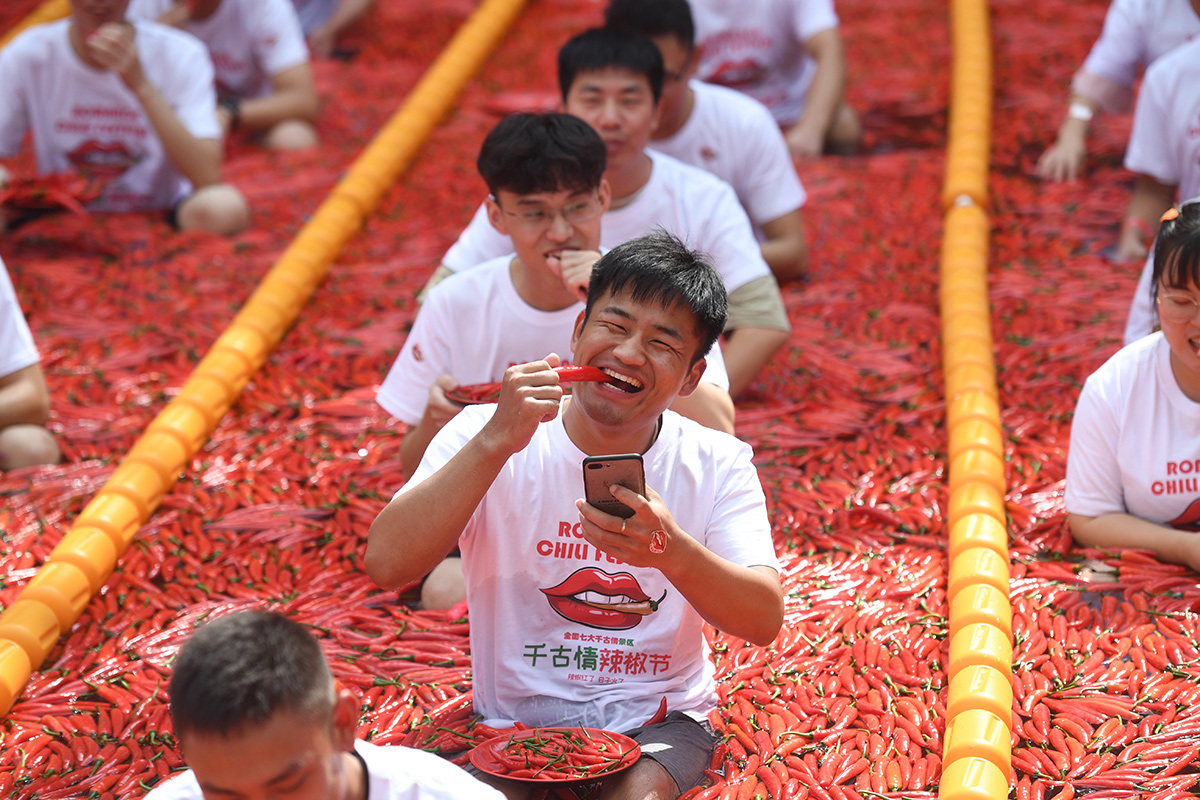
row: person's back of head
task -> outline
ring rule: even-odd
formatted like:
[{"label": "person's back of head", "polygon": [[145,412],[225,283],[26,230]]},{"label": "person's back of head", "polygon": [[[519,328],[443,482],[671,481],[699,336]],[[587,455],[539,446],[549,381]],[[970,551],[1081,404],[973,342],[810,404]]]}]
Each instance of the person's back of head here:
[{"label": "person's back of head", "polygon": [[566,99],[575,80],[580,73],[597,72],[609,69],[622,69],[647,78],[655,103],[661,98],[664,76],[664,71],[661,53],[650,39],[640,33],[604,28],[592,28],[571,38],[560,50],[558,57],[558,76],[562,97]]},{"label": "person's back of head", "polygon": [[675,37],[686,50],[691,51],[694,47],[695,32],[694,23],[688,0],[610,0],[605,15],[605,26],[610,29],[626,32],[632,32],[653,38],[669,35]]},{"label": "person's back of head", "polygon": [[334,708],[336,694],[332,676],[318,642],[303,625],[278,614],[262,611],[244,611],[221,617],[199,628],[184,645],[175,661],[169,689],[171,714],[175,730],[182,739],[191,734],[226,737],[249,727],[260,726],[282,711],[320,722],[328,719]]},{"label": "person's back of head", "polygon": [[490,131],[482,145],[477,160],[477,168],[493,196],[504,190],[520,195],[562,191],[578,192],[594,190],[599,187],[607,164],[607,147],[593,128],[577,117],[561,113],[536,113],[519,112],[506,117]]},{"label": "person's back of head", "polygon": [[1200,287],[1200,200],[1192,200],[1181,205],[1177,212],[1168,211],[1161,224],[1155,243],[1152,279],[1152,290],[1157,297],[1157,289],[1160,285],[1181,289]]},{"label": "person's back of head", "polygon": [[727,294],[720,276],[704,254],[690,249],[677,237],[660,229],[650,234],[624,242],[603,255],[594,265],[588,289],[585,317],[590,315],[597,302],[604,297],[627,293],[634,302],[655,303],[665,308],[680,306],[688,309],[693,316],[700,345],[693,357],[693,363],[707,354],[724,329],[727,315]]}]

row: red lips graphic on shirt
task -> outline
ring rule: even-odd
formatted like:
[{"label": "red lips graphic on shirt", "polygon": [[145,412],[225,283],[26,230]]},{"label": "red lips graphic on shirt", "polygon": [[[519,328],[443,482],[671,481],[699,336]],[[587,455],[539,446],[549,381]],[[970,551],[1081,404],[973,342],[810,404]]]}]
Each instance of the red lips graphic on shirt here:
[{"label": "red lips graphic on shirt", "polygon": [[101,142],[90,139],[68,154],[68,158],[81,173],[99,181],[108,182],[117,178],[139,161],[138,157],[130,153],[122,142]]},{"label": "red lips graphic on shirt", "polygon": [[766,73],[766,67],[750,58],[737,61],[730,61],[722,62],[709,78],[708,82],[734,88],[757,85],[762,81]]},{"label": "red lips graphic on shirt", "polygon": [[546,596],[552,609],[565,619],[590,627],[609,630],[625,630],[637,626],[645,616],[655,612],[666,596],[666,590],[657,601],[651,600],[642,589],[633,575],[625,572],[610,574],[596,568],[580,568],[556,586],[541,590]]},{"label": "red lips graphic on shirt", "polygon": [[1166,524],[1179,530],[1195,532],[1200,532],[1200,497],[1191,503],[1176,519],[1167,522]]}]

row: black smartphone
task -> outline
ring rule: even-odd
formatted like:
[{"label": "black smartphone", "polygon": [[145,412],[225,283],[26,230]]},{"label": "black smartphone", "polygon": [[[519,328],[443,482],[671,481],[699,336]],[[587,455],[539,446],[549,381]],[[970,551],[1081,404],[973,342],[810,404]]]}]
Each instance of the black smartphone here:
[{"label": "black smartphone", "polygon": [[590,456],[583,459],[583,472],[586,502],[614,516],[629,518],[634,514],[633,509],[617,500],[611,493],[609,487],[615,484],[621,485],[645,497],[645,486],[643,460],[640,454],[633,453],[604,456]]}]

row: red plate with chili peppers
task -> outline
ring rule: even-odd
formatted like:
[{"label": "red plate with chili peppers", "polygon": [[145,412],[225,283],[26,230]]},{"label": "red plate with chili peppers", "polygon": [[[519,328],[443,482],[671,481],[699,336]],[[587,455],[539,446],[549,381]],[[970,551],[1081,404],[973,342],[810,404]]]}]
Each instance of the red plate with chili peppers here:
[{"label": "red plate with chili peppers", "polygon": [[[456,387],[445,391],[445,396],[452,401],[463,404],[479,404],[496,402],[499,397],[502,383],[498,381]],[[554,368],[559,377],[560,383],[584,381],[602,382],[614,379],[597,367],[587,366],[564,365]]]},{"label": "red plate with chili peppers", "polygon": [[477,747],[470,754],[471,763],[482,771],[498,777],[527,782],[563,782],[603,778],[629,768],[640,756],[640,747],[635,740],[621,734],[593,728],[573,727],[569,728],[534,728],[490,739]]}]

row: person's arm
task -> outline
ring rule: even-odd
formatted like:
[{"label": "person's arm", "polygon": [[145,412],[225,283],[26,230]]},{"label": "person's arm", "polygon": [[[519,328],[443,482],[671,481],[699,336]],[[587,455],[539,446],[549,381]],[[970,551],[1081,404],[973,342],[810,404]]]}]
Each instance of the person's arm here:
[{"label": "person's arm", "polygon": [[1061,125],[1055,143],[1040,157],[1035,171],[1040,178],[1058,182],[1079,177],[1087,155],[1086,138],[1091,118],[1099,109],[1099,103],[1087,97],[1073,93],[1070,98],[1068,112]]},{"label": "person's arm", "polygon": [[702,380],[693,392],[685,396],[678,397],[670,406],[672,410],[709,428],[731,434],[734,434],[735,410],[734,403],[728,392],[720,386]]},{"label": "person's arm", "polygon": [[763,258],[780,281],[805,277],[808,271],[809,251],[800,209],[798,208],[789,213],[764,223],[761,227],[766,239],[760,243]]},{"label": "person's arm", "polygon": [[[646,498],[615,483],[610,490],[617,499],[634,509],[634,516],[626,520],[605,513],[581,500],[577,501],[584,538],[599,550],[612,557],[636,567],[658,569],[705,620],[718,629],[763,647],[774,640],[782,626],[784,609],[782,592],[777,572],[769,566],[741,567],[720,557],[680,528],[658,494],[648,486]],[[659,555],[650,550],[653,532],[665,533],[665,546]]]},{"label": "person's arm", "polygon": [[832,28],[817,32],[805,42],[805,47],[817,62],[817,68],[810,86],[803,115],[786,134],[790,150],[795,156],[806,157],[819,156],[823,152],[825,140],[844,95],[847,71],[843,44],[838,29]]},{"label": "person's arm", "polygon": [[86,46],[92,59],[103,68],[114,70],[137,97],[162,143],[168,162],[198,188],[218,183],[220,179],[221,143],[216,139],[200,139],[192,135],[180,120],[166,99],[144,74],[137,52],[134,27],[127,23],[105,23],[87,41]]},{"label": "person's arm", "polygon": [[365,570],[376,584],[386,589],[407,585],[431,571],[450,551],[508,458],[528,445],[538,425],[557,416],[563,392],[553,368],[559,364],[558,356],[552,354],[546,360],[510,367],[505,373],[497,409],[485,426],[436,472],[392,499],[371,525],[364,562]]},{"label": "person's arm", "polygon": [[730,384],[729,395],[735,399],[747,389],[761,369],[767,365],[773,356],[787,341],[790,332],[771,328],[740,327],[731,333],[723,344],[725,358]]},{"label": "person's arm", "polygon": [[44,425],[50,414],[50,396],[39,364],[34,364],[0,378],[0,429],[17,424]]},{"label": "person's arm", "polygon": [[1162,183],[1146,174],[1139,174],[1120,231],[1117,247],[1117,259],[1130,260],[1145,258],[1156,235],[1161,216],[1174,203],[1177,187]]},{"label": "person's arm", "polygon": [[[286,69],[271,76],[272,92],[266,95],[241,101],[238,107],[238,126],[251,130],[270,128],[280,122],[290,119],[301,119],[311,122],[316,122],[319,103],[310,65],[306,62]],[[223,106],[218,111],[224,129],[229,133],[232,123],[230,112]]]},{"label": "person's arm", "polygon": [[343,30],[361,18],[370,8],[375,0],[341,0],[338,4],[327,21],[312,31],[309,37],[310,46],[317,57],[326,58],[332,53],[338,35]]},{"label": "person's arm", "polygon": [[407,430],[401,442],[402,473],[407,481],[415,472],[432,438],[455,416],[462,410],[462,406],[446,398],[445,391],[457,387],[459,383],[451,376],[442,374],[430,389],[426,409],[419,423]]},{"label": "person's arm", "polygon": [[1103,549],[1114,548],[1131,548],[1151,550],[1165,560],[1186,565],[1200,572],[1200,536],[1193,532],[1179,530],[1148,521],[1126,513],[1111,513],[1093,517],[1076,514],[1068,514],[1068,522],[1073,538],[1081,545]]}]

